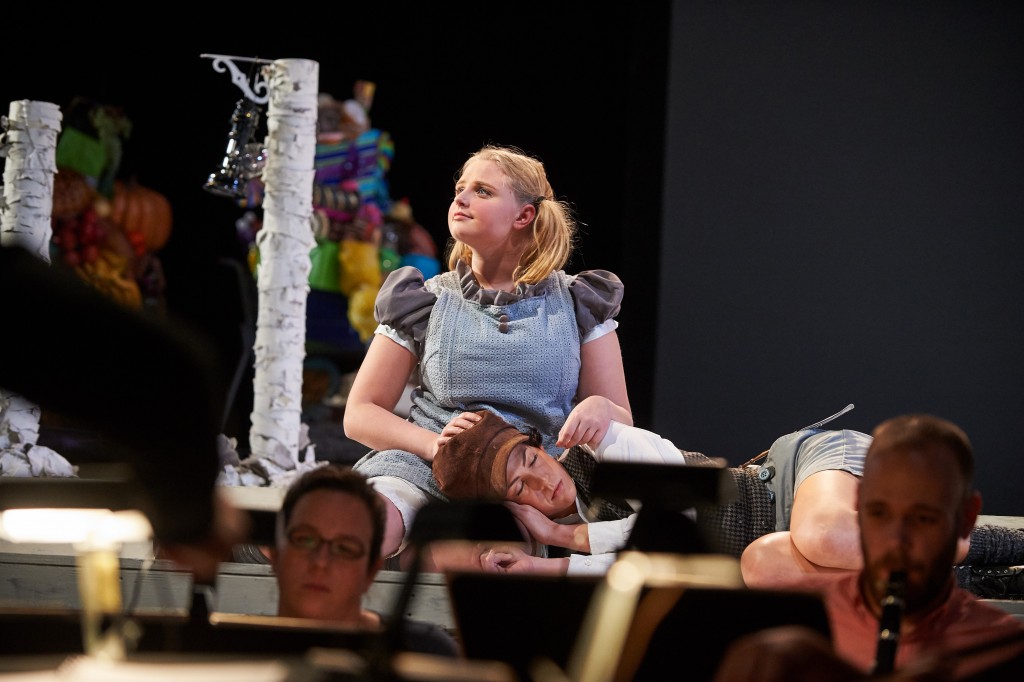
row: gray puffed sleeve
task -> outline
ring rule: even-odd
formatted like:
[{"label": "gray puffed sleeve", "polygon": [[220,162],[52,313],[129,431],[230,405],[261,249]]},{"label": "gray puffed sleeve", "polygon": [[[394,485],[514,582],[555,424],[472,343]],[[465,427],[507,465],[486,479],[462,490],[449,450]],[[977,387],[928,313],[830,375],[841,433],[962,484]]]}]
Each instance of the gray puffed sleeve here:
[{"label": "gray puffed sleeve", "polygon": [[378,322],[388,326],[414,339],[418,346],[422,344],[431,312],[437,297],[425,288],[424,278],[420,270],[411,266],[403,266],[390,273],[379,290],[375,302],[375,317]]},{"label": "gray puffed sleeve", "polygon": [[620,310],[624,289],[624,285],[615,274],[605,270],[588,270],[579,273],[569,285],[575,304],[577,322],[581,335],[585,335],[596,327],[617,316]]}]

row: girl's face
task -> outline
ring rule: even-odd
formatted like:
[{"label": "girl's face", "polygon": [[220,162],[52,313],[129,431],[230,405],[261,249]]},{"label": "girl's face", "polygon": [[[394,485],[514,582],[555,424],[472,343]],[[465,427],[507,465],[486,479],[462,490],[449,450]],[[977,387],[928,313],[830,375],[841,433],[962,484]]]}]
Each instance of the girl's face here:
[{"label": "girl's face", "polygon": [[507,178],[494,162],[475,158],[467,164],[463,174],[456,183],[454,197],[449,209],[448,218],[449,230],[454,238],[466,244],[475,251],[484,253],[508,249],[515,234],[532,221],[536,209],[530,204],[521,204],[507,186]]},{"label": "girl's face", "polygon": [[506,475],[507,487],[506,500],[534,507],[550,518],[560,518],[576,511],[575,503],[577,491],[574,482],[564,467],[555,459],[539,448],[521,443],[511,452],[506,465]]}]

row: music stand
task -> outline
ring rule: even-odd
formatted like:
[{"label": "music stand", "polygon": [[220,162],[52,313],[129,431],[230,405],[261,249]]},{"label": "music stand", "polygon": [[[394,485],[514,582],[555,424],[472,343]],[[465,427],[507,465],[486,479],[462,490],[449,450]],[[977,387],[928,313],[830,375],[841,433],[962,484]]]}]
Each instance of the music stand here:
[{"label": "music stand", "polygon": [[603,577],[595,575],[498,574],[476,571],[449,571],[446,575],[446,584],[453,615],[459,632],[464,655],[471,660],[501,661],[509,665],[523,681],[531,678],[531,667],[538,658],[546,658],[564,670],[568,666],[569,658],[592,597]]},{"label": "music stand", "polygon": [[406,614],[418,577],[422,570],[424,550],[432,542],[451,540],[463,540],[479,542],[523,542],[524,538],[510,510],[498,502],[454,500],[447,502],[433,500],[418,511],[410,529],[408,551],[412,551],[412,564],[406,573],[406,578],[386,626],[385,635],[380,641],[381,645],[371,652],[369,670],[371,678],[377,680],[392,679],[394,672],[391,658],[402,640],[406,619]]},{"label": "music stand", "polygon": [[685,554],[715,553],[715,539],[706,536],[684,511],[700,506],[721,505],[735,499],[737,492],[733,481],[724,467],[612,462],[599,462],[595,468],[591,484],[591,494],[604,499],[622,498],[636,500],[642,504],[625,549],[647,552],[663,552]]}]

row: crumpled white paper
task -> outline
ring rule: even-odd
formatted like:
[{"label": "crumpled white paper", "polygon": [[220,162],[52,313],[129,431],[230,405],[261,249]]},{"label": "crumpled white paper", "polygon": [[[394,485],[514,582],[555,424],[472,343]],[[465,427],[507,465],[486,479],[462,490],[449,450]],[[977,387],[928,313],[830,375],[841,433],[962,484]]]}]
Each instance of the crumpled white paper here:
[{"label": "crumpled white paper", "polygon": [[218,438],[219,461],[222,468],[216,484],[226,486],[287,487],[298,475],[328,463],[315,460],[315,446],[309,441],[307,425],[302,424],[300,428],[299,456],[297,461],[288,450],[282,447],[262,456],[252,455],[244,459],[240,459],[237,449],[237,439],[221,434]]},{"label": "crumpled white paper", "polygon": [[73,466],[70,462],[53,450],[45,446],[34,445],[25,447],[11,447],[0,450],[0,476],[29,477],[77,477],[77,467]]}]

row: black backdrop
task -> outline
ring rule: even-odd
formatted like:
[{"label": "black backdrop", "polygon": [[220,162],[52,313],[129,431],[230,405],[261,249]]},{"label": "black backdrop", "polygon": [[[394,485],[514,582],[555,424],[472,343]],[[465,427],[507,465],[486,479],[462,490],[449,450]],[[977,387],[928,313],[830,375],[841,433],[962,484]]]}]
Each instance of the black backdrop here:
[{"label": "black backdrop", "polygon": [[1024,358],[1021,354],[1024,226],[1024,47],[1024,12],[1018,2],[848,2],[692,3],[678,3],[673,18],[667,135],[660,323],[654,425],[675,442],[741,462],[767,448],[775,437],[829,415],[851,402],[857,408],[836,424],[867,431],[884,418],[906,412],[927,411],[959,422],[973,440],[978,458],[978,481],[988,513],[1023,514],[1020,495],[1024,466],[1015,430],[1024,422]]}]

